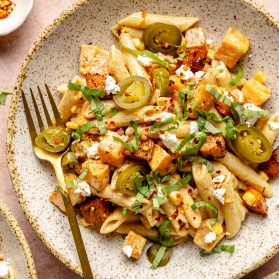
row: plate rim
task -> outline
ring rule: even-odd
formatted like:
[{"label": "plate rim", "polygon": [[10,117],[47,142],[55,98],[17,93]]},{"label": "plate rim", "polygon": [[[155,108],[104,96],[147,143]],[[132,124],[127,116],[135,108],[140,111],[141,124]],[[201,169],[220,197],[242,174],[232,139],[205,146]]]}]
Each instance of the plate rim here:
[{"label": "plate rim", "polygon": [[[11,157],[13,153],[10,148],[13,141],[13,137],[14,117],[17,103],[19,102],[19,98],[23,81],[24,81],[26,72],[33,55],[42,42],[44,41],[55,27],[70,16],[79,8],[94,0],[77,0],[64,10],[49,24],[45,28],[38,36],[28,52],[23,62],[16,80],[14,91],[9,111],[7,124],[8,130],[6,138],[6,152],[8,163],[8,167],[14,189],[15,189],[16,195],[20,205],[29,222],[32,226],[36,233],[52,254],[64,264],[73,271],[82,276],[82,270],[80,265],[69,262],[65,256],[55,249],[53,245],[48,240],[46,236],[36,225],[34,219],[30,213],[24,199],[20,193],[20,183],[17,179],[16,170],[15,166]],[[262,265],[279,252],[279,243],[273,245],[273,247],[256,262],[252,263],[248,268],[242,270],[237,274],[231,276],[225,279],[235,279],[240,278]],[[235,0],[248,5],[254,10],[262,14],[270,24],[276,28],[279,34],[279,21],[275,19],[272,15],[265,10],[264,7],[251,0]]]},{"label": "plate rim", "polygon": [[22,250],[24,254],[26,260],[27,266],[29,273],[29,278],[32,279],[38,279],[37,274],[33,256],[32,255],[29,245],[22,230],[19,225],[15,217],[12,212],[8,206],[1,197],[0,199],[0,211],[3,215],[5,219],[14,233],[17,239],[18,243]]}]

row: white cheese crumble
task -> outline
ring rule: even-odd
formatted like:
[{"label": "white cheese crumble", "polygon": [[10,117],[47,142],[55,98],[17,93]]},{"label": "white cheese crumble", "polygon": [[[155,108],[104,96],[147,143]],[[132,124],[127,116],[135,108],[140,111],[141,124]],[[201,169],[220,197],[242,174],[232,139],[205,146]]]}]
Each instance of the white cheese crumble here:
[{"label": "white cheese crumble", "polygon": [[75,189],[75,193],[79,194],[83,196],[88,197],[91,195],[90,187],[88,183],[84,181],[81,182],[77,184],[77,188]]},{"label": "white cheese crumble", "polygon": [[225,180],[225,176],[222,174],[220,175],[219,175],[213,178],[212,181],[214,184],[219,184],[219,185]]},{"label": "white cheese crumble", "polygon": [[[175,71],[175,74],[179,76],[180,77],[182,77],[182,79],[187,80],[188,80],[195,77],[194,73],[190,70],[190,68],[184,65],[183,65]],[[185,66],[188,69],[186,70],[185,71]]]},{"label": "white cheese crumble", "polygon": [[201,80],[205,73],[204,71],[199,71],[197,72],[196,72],[194,77],[195,79],[195,83],[197,83]]},{"label": "white cheese crumble", "polygon": [[116,80],[112,77],[109,75],[107,75],[105,83],[106,84],[105,89],[106,92],[109,96],[112,92],[112,94],[117,94],[118,91],[120,91],[120,87],[116,84]]},{"label": "white cheese crumble", "polygon": [[9,265],[8,267],[9,263],[6,261],[0,261],[0,278],[8,278],[9,272]]},{"label": "white cheese crumble", "polygon": [[165,134],[159,135],[160,138],[163,142],[166,147],[171,150],[175,150],[179,145],[180,143],[175,134],[169,133],[166,136]]},{"label": "white cheese crumble", "polygon": [[216,240],[216,233],[214,232],[210,232],[206,234],[204,238],[205,243],[211,243]]},{"label": "white cheese crumble", "polygon": [[90,146],[87,150],[87,157],[90,158],[94,159],[98,159],[100,158],[99,155],[98,150],[99,142],[94,142],[91,147]]},{"label": "white cheese crumble", "polygon": [[162,121],[169,120],[167,119],[172,119],[174,118],[174,114],[167,112],[161,112],[161,113],[153,117],[150,117],[151,122],[152,121],[156,121],[154,120],[159,119]]},{"label": "white cheese crumble", "polygon": [[125,245],[127,246],[122,247],[122,250],[124,254],[130,258],[132,256],[133,248],[133,247],[129,245]]},{"label": "white cheese crumble", "polygon": [[197,121],[191,121],[190,124],[190,134],[193,133],[199,133],[198,125]]},{"label": "white cheese crumble", "polygon": [[207,38],[206,43],[209,45],[213,43],[213,40],[212,39],[208,39]]},{"label": "white cheese crumble", "polygon": [[224,193],[225,195],[226,189],[224,188],[221,188],[217,189],[213,191],[213,194],[223,205],[225,201],[224,197]]},{"label": "white cheese crumble", "polygon": [[275,130],[279,128],[279,123],[273,121],[269,121],[271,122],[268,122],[268,124],[271,130]]},{"label": "white cheese crumble", "polygon": [[167,54],[163,54],[159,52],[155,54],[158,58],[164,61],[166,60],[170,60],[174,58],[172,56]]},{"label": "white cheese crumble", "polygon": [[230,99],[232,103],[233,101],[234,103],[234,100],[232,96],[229,96],[229,92],[226,91],[226,93],[225,91],[223,95]]},{"label": "white cheese crumble", "polygon": [[139,55],[137,58],[137,59],[143,66],[147,67],[152,65],[153,61],[151,58],[142,56]]}]

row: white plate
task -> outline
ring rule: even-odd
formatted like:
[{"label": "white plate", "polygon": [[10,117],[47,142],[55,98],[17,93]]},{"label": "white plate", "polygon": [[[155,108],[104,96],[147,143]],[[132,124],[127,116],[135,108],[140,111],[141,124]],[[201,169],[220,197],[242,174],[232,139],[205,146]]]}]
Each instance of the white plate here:
[{"label": "white plate", "polygon": [[26,279],[37,279],[35,267],[32,255],[30,249],[26,240],[12,213],[2,199],[0,197],[0,254],[2,254],[5,260],[9,260],[11,266],[14,272],[15,278]]},{"label": "white plate", "polygon": [[[119,20],[133,12],[143,10],[150,13],[167,14],[181,16],[199,16],[199,25],[204,27],[208,39],[213,39],[216,46],[220,41],[230,25],[244,32],[251,39],[251,47],[243,62],[245,75],[249,78],[257,69],[262,69],[268,77],[273,94],[267,106],[272,112],[279,110],[278,95],[279,82],[278,78],[279,68],[278,58],[279,50],[278,23],[257,6],[248,1],[228,0],[214,0],[178,1],[166,0],[154,1],[144,0],[140,1],[112,0],[93,1],[80,1],[72,6],[50,25],[38,39],[26,58],[17,82],[17,89],[12,102],[9,118],[7,148],[10,171],[17,196],[32,226],[50,250],[70,268],[81,274],[81,270],[66,217],[47,199],[56,184],[54,173],[48,163],[39,161],[34,154],[29,137],[28,129],[20,94],[21,89],[28,91],[30,87],[34,89],[47,83],[54,92],[57,85],[65,83],[78,72],[79,45],[90,42],[108,49],[111,43],[115,42],[108,28]],[[279,195],[278,180],[272,182],[275,192],[274,197],[267,200],[270,215],[266,218],[253,214],[245,221],[238,235],[232,241],[224,241],[225,244],[235,244],[235,253],[231,255],[223,253],[204,258],[199,257],[199,248],[189,242],[174,249],[174,254],[169,264],[165,267],[151,271],[149,263],[144,255],[136,262],[127,259],[121,252],[122,238],[118,236],[103,236],[94,231],[81,227],[90,262],[96,278],[186,278],[190,279],[203,278],[226,279],[239,278],[260,265],[278,252],[279,242],[279,223],[277,203]],[[61,96],[57,93],[53,94],[57,101]]]}]

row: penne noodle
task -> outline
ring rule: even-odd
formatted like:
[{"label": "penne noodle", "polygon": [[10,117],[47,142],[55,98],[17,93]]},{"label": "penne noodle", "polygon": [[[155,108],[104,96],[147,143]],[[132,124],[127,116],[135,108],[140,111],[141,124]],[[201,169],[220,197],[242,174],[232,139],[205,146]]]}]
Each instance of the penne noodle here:
[{"label": "penne noodle", "polygon": [[277,112],[273,114],[260,130],[266,137],[269,141],[272,146],[279,132],[279,113]]},{"label": "penne noodle", "polygon": [[244,183],[249,185],[262,194],[267,197],[272,197],[273,193],[273,190],[270,184],[261,176],[250,167],[244,163],[237,157],[231,153],[227,151],[225,156],[223,158],[219,158],[218,161],[225,165],[233,174],[244,182]]},{"label": "penne noodle", "polygon": [[116,81],[117,83],[126,78],[130,76],[130,75],[126,67],[126,59],[122,52],[119,49],[115,48],[115,44],[110,47],[109,56],[109,72],[113,77]]},{"label": "penne noodle", "polygon": [[117,228],[116,231],[118,233],[123,235],[127,235],[130,231],[132,231],[143,236],[148,237],[158,237],[158,231],[154,229],[148,229],[140,223],[138,222],[132,222],[130,223],[124,223]]},{"label": "penne noodle", "polygon": [[[130,74],[133,75],[147,77],[147,72],[143,66],[138,62],[137,58],[138,57],[126,49],[122,49],[122,51],[126,58],[126,64]],[[135,49],[134,43],[132,38],[131,38],[129,34],[125,33],[124,33],[120,35],[120,42],[125,46],[131,49]]]},{"label": "penne noodle", "polygon": [[[216,199],[213,193],[214,189],[214,186],[212,180],[211,175],[208,171],[208,169],[206,166],[199,163],[194,162],[192,167],[193,177],[200,195],[203,201],[208,202],[214,205],[218,210],[218,220],[220,224],[222,224],[224,219],[222,211],[220,202]],[[207,208],[207,212],[211,217],[215,217],[215,213],[211,210]]]},{"label": "penne noodle", "polygon": [[117,36],[118,34],[118,30],[122,28],[122,26],[137,28],[144,28],[153,23],[159,22],[167,24],[174,25],[182,32],[186,30],[198,21],[198,17],[174,17],[166,15],[149,14],[144,12],[136,12],[125,18],[119,21],[116,25],[111,28],[112,33]]}]

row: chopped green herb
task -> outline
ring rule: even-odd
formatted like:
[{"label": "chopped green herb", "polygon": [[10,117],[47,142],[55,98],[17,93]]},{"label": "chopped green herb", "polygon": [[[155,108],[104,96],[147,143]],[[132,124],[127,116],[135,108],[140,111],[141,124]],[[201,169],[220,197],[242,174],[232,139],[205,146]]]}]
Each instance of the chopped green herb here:
[{"label": "chopped green herb", "polygon": [[122,213],[125,217],[128,211],[128,209],[127,208],[123,208],[122,211]]},{"label": "chopped green herb", "polygon": [[54,192],[59,192],[60,190],[60,188],[57,184],[54,188]]},{"label": "chopped green herb", "polygon": [[137,125],[135,121],[130,121],[130,124],[134,130],[134,138],[129,142],[128,143],[117,137],[113,137],[114,140],[121,143],[124,147],[132,153],[133,153],[138,150],[140,142],[139,140],[141,136],[142,135],[137,132]]},{"label": "chopped green herb", "polygon": [[5,105],[6,101],[7,95],[12,94],[13,94],[13,92],[8,90],[9,89],[5,89],[2,93],[1,91],[0,98],[0,103],[1,105]]},{"label": "chopped green herb", "polygon": [[229,84],[233,86],[237,85],[244,76],[243,72],[243,68],[241,64],[239,63],[238,62],[239,70],[236,76],[228,83],[231,83]]},{"label": "chopped green herb", "polygon": [[72,188],[72,187],[77,185],[87,174],[89,169],[89,164],[86,164],[86,168],[85,169],[80,175],[77,179],[74,179],[67,183],[67,185],[68,189]]},{"label": "chopped green herb", "polygon": [[175,183],[175,184],[165,187],[162,188],[162,192],[165,194],[169,194],[168,193],[178,190],[181,187],[189,182],[192,178],[192,174],[190,173],[187,174],[187,175],[180,180]]},{"label": "chopped green herb", "polygon": [[129,48],[125,46],[120,42],[117,43],[123,48],[129,51],[134,54],[145,57],[147,57],[157,62],[167,68],[168,68],[168,63],[164,61],[159,58],[152,52],[147,50],[141,51]]},{"label": "chopped green herb", "polygon": [[[180,143],[179,146],[173,151],[176,153],[180,151],[181,151],[181,149],[185,147],[185,148],[182,152],[183,155],[188,155],[194,153],[200,149],[200,148],[204,143],[206,139],[206,133],[200,132],[202,133],[192,133],[184,138]],[[194,142],[198,142],[197,143],[193,145]]]},{"label": "chopped green herb", "polygon": [[247,117],[248,118],[259,118],[263,116],[269,116],[269,114],[268,110],[254,110],[244,109],[243,112],[243,116]]},{"label": "chopped green herb", "polygon": [[[153,132],[158,131],[156,130],[160,128],[160,130],[164,131],[168,131],[173,129],[177,129],[179,127],[179,123],[176,121],[172,119],[168,119],[160,122],[158,122],[154,124],[150,127],[149,131]],[[175,126],[165,126],[169,124],[173,124]]]},{"label": "chopped green herb", "polygon": [[166,250],[167,250],[167,247],[163,246],[161,246],[158,251],[152,263],[151,268],[152,270],[153,268],[153,270],[157,268],[162,259],[164,255]]},{"label": "chopped green herb", "polygon": [[170,175],[161,176],[160,173],[160,171],[158,170],[154,172],[154,178],[156,182],[162,184],[168,182],[170,179]]},{"label": "chopped green herb", "polygon": [[206,90],[214,96],[215,98],[216,99],[221,102],[225,103],[226,105],[231,106],[232,102],[231,99],[224,95],[223,95],[216,90],[212,85],[206,85]]},{"label": "chopped green herb", "polygon": [[199,208],[202,207],[206,207],[212,210],[216,213],[216,217],[212,218],[210,218],[209,223],[211,225],[212,225],[217,222],[218,216],[218,209],[212,204],[208,202],[200,201],[198,201],[191,205],[191,207],[194,211]]},{"label": "chopped green herb", "polygon": [[115,107],[112,108],[110,113],[106,113],[105,116],[106,117],[112,117],[114,116],[118,113],[118,109]]},{"label": "chopped green herb", "polygon": [[83,126],[76,130],[72,132],[71,137],[75,139],[76,140],[77,140],[86,132],[93,127],[94,127],[95,123],[94,121],[91,121],[87,123],[83,125]]},{"label": "chopped green herb", "polygon": [[227,252],[231,254],[233,253],[235,249],[235,245],[222,245],[214,248],[210,251],[204,251],[206,250],[200,251],[200,256],[204,257],[205,256],[211,255],[215,253]]},{"label": "chopped green herb", "polygon": [[208,168],[208,172],[211,173],[215,170],[214,169],[213,165],[210,163],[211,162],[199,156],[181,156],[183,157],[179,157],[185,160],[191,161],[192,162],[196,162],[206,165]]}]

